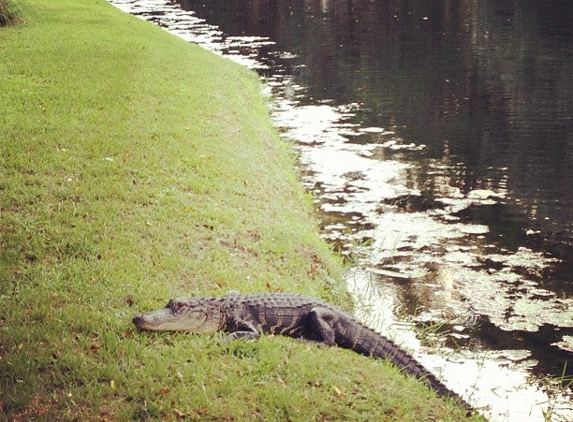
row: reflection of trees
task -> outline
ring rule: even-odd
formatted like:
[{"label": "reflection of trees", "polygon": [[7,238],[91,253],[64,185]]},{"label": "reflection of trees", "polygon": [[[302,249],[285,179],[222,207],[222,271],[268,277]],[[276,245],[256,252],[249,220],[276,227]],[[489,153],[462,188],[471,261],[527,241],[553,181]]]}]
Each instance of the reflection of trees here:
[{"label": "reflection of trees", "polygon": [[[478,33],[484,34],[471,39],[476,58],[476,80],[482,85],[476,87],[476,98],[482,98],[484,106],[492,116],[481,120],[482,134],[479,140],[489,139],[490,165],[507,167],[510,187],[514,194],[520,198],[533,218],[541,217],[570,224],[571,202],[573,198],[570,187],[573,176],[571,148],[572,144],[571,131],[571,61],[569,49],[572,25],[563,16],[571,16],[571,4],[524,3],[491,2],[487,7],[476,8],[473,13],[477,15]],[[553,207],[550,202],[562,197],[568,203],[565,208]],[[546,209],[539,216],[539,204],[545,204]]]},{"label": "reflection of trees", "polygon": [[[450,183],[464,190],[503,183],[533,218],[571,224],[573,172],[571,102],[572,59],[570,48],[573,26],[573,1],[481,1],[473,0],[430,2],[419,0],[211,0],[207,2],[179,0],[185,5],[232,34],[268,35],[277,41],[279,48],[297,53],[297,77],[314,100],[329,99],[340,103],[359,102],[363,107],[358,117],[367,125],[387,126],[396,123],[401,137],[407,141],[428,144],[429,159],[441,159],[450,157],[464,164],[464,175],[454,166]],[[492,180],[492,169],[504,169],[503,180]],[[558,199],[562,202],[559,208],[553,203]]]}]

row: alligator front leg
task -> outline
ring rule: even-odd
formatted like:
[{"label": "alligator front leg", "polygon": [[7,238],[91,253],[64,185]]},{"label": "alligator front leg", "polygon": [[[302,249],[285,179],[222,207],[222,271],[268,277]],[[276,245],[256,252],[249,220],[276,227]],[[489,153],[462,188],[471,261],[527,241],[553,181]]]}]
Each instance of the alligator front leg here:
[{"label": "alligator front leg", "polygon": [[236,328],[232,330],[228,336],[226,336],[226,340],[235,340],[240,339],[253,340],[257,340],[260,338],[261,334],[257,328],[251,323],[246,321],[241,321],[234,324]]}]

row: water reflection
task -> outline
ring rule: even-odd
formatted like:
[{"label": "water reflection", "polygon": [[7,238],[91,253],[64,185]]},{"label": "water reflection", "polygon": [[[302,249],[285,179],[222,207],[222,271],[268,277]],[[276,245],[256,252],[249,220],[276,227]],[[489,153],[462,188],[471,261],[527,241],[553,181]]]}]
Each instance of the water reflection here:
[{"label": "water reflection", "polygon": [[[452,2],[337,0],[310,1],[296,0],[180,0],[178,4],[166,1],[112,0],[121,7],[168,28],[172,32],[261,72],[276,101],[273,114],[285,137],[296,140],[305,183],[315,193],[322,216],[324,235],[356,263],[348,278],[361,318],[410,347],[424,364],[445,378],[447,384],[496,421],[547,420],[571,420],[573,410],[565,395],[546,393],[547,385],[536,381],[549,375],[559,377],[573,350],[573,200],[571,84],[572,78],[573,1],[468,1]],[[427,332],[438,323],[444,330]]]}]

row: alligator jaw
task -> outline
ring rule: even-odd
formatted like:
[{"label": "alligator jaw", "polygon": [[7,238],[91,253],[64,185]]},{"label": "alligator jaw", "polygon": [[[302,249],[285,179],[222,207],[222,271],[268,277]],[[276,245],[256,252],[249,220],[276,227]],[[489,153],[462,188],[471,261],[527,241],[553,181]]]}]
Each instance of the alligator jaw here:
[{"label": "alligator jaw", "polygon": [[148,313],[135,316],[132,321],[139,329],[146,330],[168,330],[170,331],[181,330],[187,329],[181,325],[180,318],[173,314],[169,308],[162,308]]}]

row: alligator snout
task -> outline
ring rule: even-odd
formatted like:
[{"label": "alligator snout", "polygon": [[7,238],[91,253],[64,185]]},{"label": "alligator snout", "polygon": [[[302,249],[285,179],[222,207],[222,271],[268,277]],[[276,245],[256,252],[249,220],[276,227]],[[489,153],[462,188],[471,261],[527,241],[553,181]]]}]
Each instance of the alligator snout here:
[{"label": "alligator snout", "polygon": [[141,328],[143,326],[144,322],[144,318],[140,315],[137,315],[133,317],[132,322],[139,328]]}]

